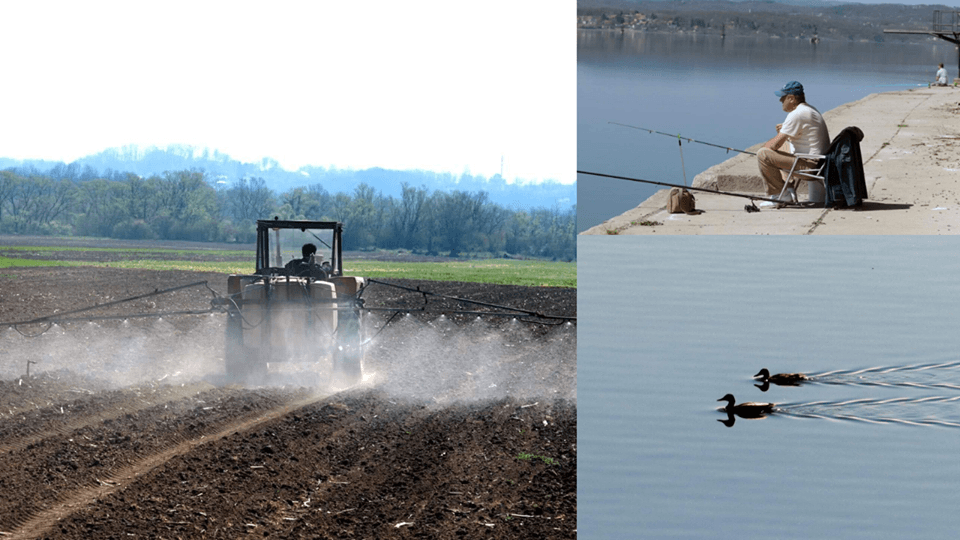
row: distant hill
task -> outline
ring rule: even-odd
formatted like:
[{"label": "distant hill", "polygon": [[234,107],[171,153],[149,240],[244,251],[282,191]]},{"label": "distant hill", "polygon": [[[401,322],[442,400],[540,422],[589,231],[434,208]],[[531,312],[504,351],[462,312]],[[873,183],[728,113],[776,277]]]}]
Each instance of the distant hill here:
[{"label": "distant hill", "polygon": [[16,160],[0,157],[0,169],[17,168],[32,168],[55,177],[82,180],[97,178],[111,178],[118,174],[131,173],[141,176],[161,175],[164,171],[202,170],[209,181],[216,184],[229,185],[242,178],[263,178],[267,187],[280,194],[294,188],[320,184],[330,193],[352,193],[362,182],[386,195],[400,198],[401,184],[405,182],[414,187],[424,186],[431,191],[486,191],[489,195],[489,199],[507,209],[555,208],[567,209],[576,204],[576,186],[547,181],[539,184],[525,183],[508,183],[497,174],[491,178],[426,171],[400,171],[375,168],[360,170],[327,169],[320,167],[303,167],[296,171],[282,169],[276,160],[265,158],[257,163],[243,163],[215,150],[202,149],[184,145],[173,145],[165,148],[129,146],[109,149],[100,153],[79,159],[69,164],[40,160]]}]

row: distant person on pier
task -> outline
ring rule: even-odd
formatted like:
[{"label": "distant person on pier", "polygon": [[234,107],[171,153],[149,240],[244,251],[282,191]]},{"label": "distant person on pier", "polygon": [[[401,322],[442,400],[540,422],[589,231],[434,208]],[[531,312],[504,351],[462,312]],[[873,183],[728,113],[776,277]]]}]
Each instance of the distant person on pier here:
[{"label": "distant person on pier", "polygon": [[938,71],[936,73],[936,79],[934,83],[931,84],[934,86],[947,86],[947,73],[942,62],[941,64],[940,62]]},{"label": "distant person on pier", "polygon": [[[830,138],[826,124],[818,110],[806,102],[802,84],[796,81],[790,81],[774,94],[780,97],[783,111],[789,113],[783,123],[776,126],[777,135],[765,143],[757,154],[760,172],[764,181],[767,195],[773,197],[781,192],[794,162],[795,154],[825,154],[830,147]],[[810,168],[817,164],[812,160],[800,160],[796,168]],[[789,153],[780,149],[785,143],[789,143]]]}]

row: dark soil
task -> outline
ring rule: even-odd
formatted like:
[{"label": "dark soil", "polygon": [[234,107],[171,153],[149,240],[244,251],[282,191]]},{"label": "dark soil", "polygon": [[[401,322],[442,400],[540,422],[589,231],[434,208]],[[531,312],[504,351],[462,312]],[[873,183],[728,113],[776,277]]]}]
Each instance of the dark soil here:
[{"label": "dark soil", "polygon": [[[342,392],[325,386],[325,365],[280,370],[264,385],[245,387],[223,385],[224,314],[211,308],[211,298],[226,291],[226,278],[221,274],[61,267],[0,270],[0,323],[28,321],[58,313],[62,319],[0,329],[0,532],[15,538],[574,538],[576,534],[576,326],[563,320],[453,312],[481,310],[506,313],[504,308],[472,305],[421,295],[377,283],[363,294],[367,307],[414,309],[409,315],[377,310],[366,317],[365,333],[373,338],[364,361],[364,383]],[[576,317],[576,290],[407,281],[391,283],[546,315]],[[87,311],[69,312],[200,281],[208,283]],[[130,317],[147,313],[165,316]]]}]

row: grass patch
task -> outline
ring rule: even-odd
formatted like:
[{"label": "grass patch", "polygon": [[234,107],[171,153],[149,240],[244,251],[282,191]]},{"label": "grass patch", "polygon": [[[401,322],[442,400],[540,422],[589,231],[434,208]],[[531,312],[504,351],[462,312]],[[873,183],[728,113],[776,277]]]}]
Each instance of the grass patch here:
[{"label": "grass patch", "polygon": [[[397,278],[533,286],[546,286],[575,288],[577,284],[576,262],[557,262],[522,260],[490,259],[479,260],[440,262],[415,262],[345,261],[344,274],[374,278]],[[165,270],[179,270],[228,274],[251,274],[254,270],[254,262],[192,261],[144,259],[133,259],[104,263],[80,261],[18,259],[0,256],[0,268],[13,267],[58,266],[97,266],[130,269]],[[70,250],[55,248],[41,248],[63,252]],[[38,248],[22,248],[23,250],[36,252]],[[171,253],[177,250],[151,250]]]},{"label": "grass patch", "polygon": [[106,263],[83,261],[19,259],[0,256],[0,268],[23,267],[64,267],[95,266],[130,269],[167,270],[180,270],[202,272],[212,272],[228,274],[244,274],[253,273],[254,269],[253,263],[248,264],[232,262],[208,262],[163,260],[135,259]]},{"label": "grass patch", "polygon": [[[52,266],[63,266],[66,264],[59,261],[37,260],[13,258],[2,256],[0,256],[0,268],[25,267]],[[68,262],[66,265],[70,265]]]},{"label": "grass patch", "polygon": [[544,456],[526,453],[520,453],[517,457],[517,459],[527,461],[539,460],[548,465],[557,465],[560,463],[553,458],[548,457]]},{"label": "grass patch", "polygon": [[66,253],[73,252],[97,252],[126,254],[151,253],[178,256],[209,256],[213,254],[222,257],[249,257],[252,261],[255,252],[251,250],[221,250],[217,249],[205,250],[190,250],[163,248],[101,248],[57,246],[4,246],[3,251],[16,251],[41,253],[58,252]]},{"label": "grass patch", "polygon": [[87,266],[99,266],[115,268],[157,270],[179,270],[199,272],[211,272],[227,274],[252,274],[255,269],[254,263],[226,262],[177,261],[173,260],[132,259],[124,261],[118,261],[107,263],[89,262],[81,263]]},{"label": "grass patch", "polygon": [[344,261],[344,274],[376,278],[395,278],[418,279],[437,281],[455,281],[514,285],[568,287],[573,288],[577,287],[576,263],[521,260],[489,259],[481,260],[424,263],[367,261]]}]

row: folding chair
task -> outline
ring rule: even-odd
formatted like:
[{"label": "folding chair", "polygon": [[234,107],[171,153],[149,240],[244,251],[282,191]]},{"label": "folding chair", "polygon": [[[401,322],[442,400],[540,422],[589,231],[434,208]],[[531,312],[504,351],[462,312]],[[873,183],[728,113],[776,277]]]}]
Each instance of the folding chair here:
[{"label": "folding chair", "polygon": [[[796,154],[790,172],[778,198],[784,204],[800,204],[795,190],[792,186],[792,181],[796,178],[809,182],[807,186],[810,201],[823,201],[825,196],[825,179],[824,170],[826,166],[826,155],[816,154]],[[797,169],[800,160],[806,160],[815,161],[815,167]]]}]

